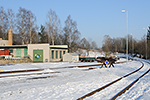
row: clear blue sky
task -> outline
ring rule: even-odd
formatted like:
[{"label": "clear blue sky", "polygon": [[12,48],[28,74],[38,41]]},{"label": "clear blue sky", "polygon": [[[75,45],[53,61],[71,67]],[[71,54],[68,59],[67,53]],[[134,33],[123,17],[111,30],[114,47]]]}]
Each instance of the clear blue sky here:
[{"label": "clear blue sky", "polygon": [[150,24],[150,0],[0,0],[0,6],[4,7],[4,10],[11,9],[16,13],[14,14],[18,13],[18,11],[19,7],[26,8],[24,9],[31,10],[33,14],[34,13],[37,19],[37,24],[40,28],[40,25],[45,23],[46,19],[46,16],[49,10],[51,9],[56,12],[57,16],[60,18],[62,27],[64,27],[64,23],[67,18],[69,14],[73,20],[77,22],[77,25],[78,29],[81,33],[81,38],[85,37],[87,39],[92,38],[90,39],[95,40],[98,46],[101,48],[104,35],[108,35],[113,38],[120,37],[125,37],[126,35],[126,13],[122,13],[121,10],[124,9],[128,11],[129,30],[128,32],[129,34],[133,34],[134,38],[140,40],[143,35],[145,34],[145,30],[143,30],[143,28],[147,28]]}]

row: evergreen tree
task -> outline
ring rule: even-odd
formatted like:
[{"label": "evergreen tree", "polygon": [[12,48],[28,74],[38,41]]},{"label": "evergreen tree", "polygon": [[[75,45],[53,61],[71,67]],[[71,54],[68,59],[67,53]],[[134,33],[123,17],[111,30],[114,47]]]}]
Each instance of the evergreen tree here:
[{"label": "evergreen tree", "polygon": [[45,27],[42,25],[41,24],[40,32],[38,32],[38,34],[40,37],[40,43],[48,43],[48,36],[45,30]]}]

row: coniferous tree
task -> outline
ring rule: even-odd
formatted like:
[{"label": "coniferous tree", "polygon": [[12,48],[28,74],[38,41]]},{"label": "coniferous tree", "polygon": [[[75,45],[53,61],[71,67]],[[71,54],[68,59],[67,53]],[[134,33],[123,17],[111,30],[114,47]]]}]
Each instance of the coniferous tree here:
[{"label": "coniferous tree", "polygon": [[41,24],[40,32],[38,32],[38,34],[40,37],[39,36],[40,42],[41,43],[48,43],[48,37],[47,39],[48,35],[45,30],[45,27],[42,25]]}]

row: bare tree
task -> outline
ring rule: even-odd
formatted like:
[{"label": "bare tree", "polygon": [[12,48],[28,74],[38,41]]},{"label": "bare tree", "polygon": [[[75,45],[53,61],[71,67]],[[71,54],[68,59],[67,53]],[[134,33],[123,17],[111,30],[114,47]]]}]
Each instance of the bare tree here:
[{"label": "bare tree", "polygon": [[[55,43],[55,37],[58,33],[59,35],[61,24],[60,26],[60,21],[58,17],[55,12],[56,11],[52,11],[51,8],[47,15],[47,23],[46,21],[47,28],[49,35],[48,39],[50,44],[50,35],[52,40],[52,45],[56,44]],[[56,33],[57,33],[57,34],[56,35]]]},{"label": "bare tree", "polygon": [[2,37],[4,40],[7,39],[7,34],[8,24],[8,20],[6,12],[5,12],[3,7],[1,7],[0,10],[0,24],[2,28]]},{"label": "bare tree", "polygon": [[[33,29],[37,28],[35,26],[36,18],[34,14],[30,11],[28,11],[27,14],[28,15],[27,22],[28,26],[26,27],[28,27],[29,39],[29,43],[32,44],[33,40],[34,37],[36,33],[34,32],[33,31]],[[32,31],[34,33],[34,34],[33,36]]]},{"label": "bare tree", "polygon": [[2,33],[1,28],[2,30],[1,24],[0,27],[0,38],[2,38]]},{"label": "bare tree", "polygon": [[96,42],[94,41],[92,41],[91,46],[92,44],[92,49],[97,49],[98,48]]},{"label": "bare tree", "polygon": [[20,6],[19,11],[17,15],[17,25],[18,33],[21,35],[22,39],[22,44],[28,43],[32,44],[30,43],[33,43],[33,39],[36,33],[37,34],[36,32],[35,34],[35,29],[37,29],[36,26],[35,21],[36,23],[36,18],[32,12],[23,8],[22,9]]},{"label": "bare tree", "polygon": [[87,38],[83,38],[80,42],[80,47],[82,47],[82,49],[86,49],[87,53],[87,57],[89,55],[90,47],[91,47],[90,44],[86,39]]},{"label": "bare tree", "polygon": [[65,33],[64,34],[66,37],[66,42],[69,48],[69,52],[72,52],[76,50],[74,50],[78,43],[80,39],[80,33],[77,28],[77,24],[76,21],[72,21],[70,14],[67,18],[66,22],[65,20],[65,25],[64,29],[63,29]]},{"label": "bare tree", "polygon": [[110,39],[109,35],[105,35],[104,37],[103,44],[103,49],[105,52],[109,52],[111,50],[109,48],[112,42],[111,41],[111,37]]},{"label": "bare tree", "polygon": [[15,21],[14,16],[15,18],[14,11],[13,13],[12,9],[8,9],[8,15],[9,27],[10,28],[14,29],[15,25]]},{"label": "bare tree", "polygon": [[21,8],[20,6],[19,11],[17,15],[17,25],[18,33],[21,35],[22,39],[22,44],[24,44],[28,41],[26,40],[27,38],[26,39],[27,33],[27,10],[23,8]]}]

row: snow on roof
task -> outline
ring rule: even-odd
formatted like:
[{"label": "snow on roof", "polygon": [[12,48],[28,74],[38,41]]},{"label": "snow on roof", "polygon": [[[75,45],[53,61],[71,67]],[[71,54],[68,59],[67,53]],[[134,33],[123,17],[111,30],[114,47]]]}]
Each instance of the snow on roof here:
[{"label": "snow on roof", "polygon": [[48,47],[59,47],[64,48],[68,48],[68,46],[66,45],[51,45]]},{"label": "snow on roof", "polygon": [[69,54],[73,56],[78,56],[78,54],[76,53],[67,53],[65,54]]}]

